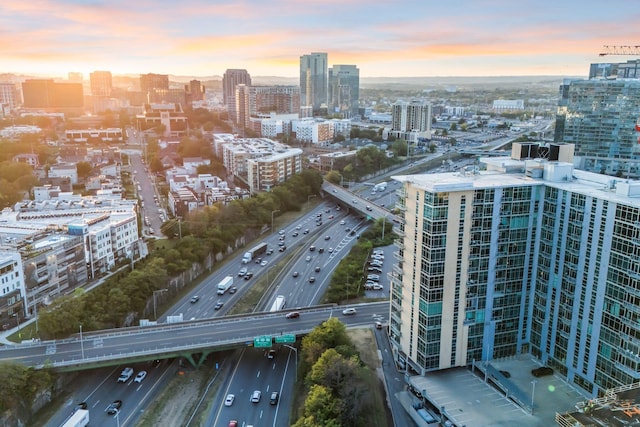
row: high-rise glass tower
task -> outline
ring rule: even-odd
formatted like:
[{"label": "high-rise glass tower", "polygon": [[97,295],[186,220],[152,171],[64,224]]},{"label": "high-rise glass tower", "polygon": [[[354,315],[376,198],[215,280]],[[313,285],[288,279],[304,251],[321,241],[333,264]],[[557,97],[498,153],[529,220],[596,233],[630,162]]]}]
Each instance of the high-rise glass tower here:
[{"label": "high-rise glass tower", "polygon": [[397,259],[391,274],[390,337],[399,363],[422,373],[528,352],[556,369],[557,373],[592,396],[598,396],[603,390],[636,382],[640,379],[640,209],[640,182],[620,179],[575,169],[571,162],[494,158],[482,160],[488,171],[469,170],[446,174],[430,174],[394,177],[403,183],[399,206],[404,212],[404,223],[394,227],[399,235]]},{"label": "high-rise glass tower", "polygon": [[236,100],[236,86],[242,84],[247,86],[251,86],[251,78],[246,69],[227,69],[224,74],[222,83],[223,89],[223,101],[227,108],[229,117],[234,123],[238,123],[238,118]]},{"label": "high-rise glass tower", "polygon": [[328,100],[328,79],[327,75],[328,69],[328,53],[312,53],[300,56],[300,88],[301,106],[312,106],[314,112],[319,111],[323,106],[327,106]]},{"label": "high-rise glass tower", "polygon": [[598,173],[623,177],[640,177],[640,153],[639,134],[634,127],[640,115],[640,79],[596,78],[587,80],[568,80],[560,87],[560,98],[556,122],[555,141],[575,144],[576,165],[581,169]]},{"label": "high-rise glass tower", "polygon": [[350,118],[358,115],[359,101],[359,69],[354,65],[335,65],[328,70],[328,76],[329,86],[328,97],[329,113],[339,113],[344,118]]}]

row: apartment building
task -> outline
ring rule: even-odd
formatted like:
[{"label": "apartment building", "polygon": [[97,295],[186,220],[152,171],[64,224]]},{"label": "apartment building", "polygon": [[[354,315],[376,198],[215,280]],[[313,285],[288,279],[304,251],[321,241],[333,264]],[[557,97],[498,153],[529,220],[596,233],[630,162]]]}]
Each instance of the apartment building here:
[{"label": "apartment building", "polygon": [[248,173],[247,180],[249,184],[250,193],[255,194],[262,191],[270,191],[273,187],[286,181],[294,175],[302,171],[302,149],[290,149],[282,152],[276,152],[267,157],[249,159],[247,162],[247,169]]},{"label": "apartment building", "polygon": [[25,317],[25,309],[24,298],[26,294],[25,287],[24,276],[21,256],[16,252],[12,252],[0,251],[0,324],[4,330],[18,325]]},{"label": "apartment building", "polygon": [[572,163],[557,160],[572,150],[570,146],[558,146],[549,160],[525,158],[517,155],[517,143],[511,158],[480,159],[486,170],[480,171],[474,166],[455,173],[414,175],[393,177],[403,184],[399,206],[404,212],[404,222],[395,228],[401,237],[398,241],[397,263],[391,272],[390,337],[399,363],[419,373],[469,365],[473,362],[529,352],[551,366],[570,383],[595,396],[602,390],[639,381],[640,377],[640,313],[639,307],[640,270],[640,182],[614,178],[574,169]]}]

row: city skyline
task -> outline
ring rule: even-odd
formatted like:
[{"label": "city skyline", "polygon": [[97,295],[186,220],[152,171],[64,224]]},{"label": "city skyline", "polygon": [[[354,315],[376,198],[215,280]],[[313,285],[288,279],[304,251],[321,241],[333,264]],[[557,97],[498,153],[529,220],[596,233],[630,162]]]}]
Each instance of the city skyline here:
[{"label": "city skyline", "polygon": [[3,59],[0,71],[64,77],[71,71],[81,72],[87,77],[92,70],[108,70],[115,74],[130,74],[156,72],[176,75],[221,76],[227,68],[245,68],[253,75],[295,77],[299,70],[299,56],[308,52],[328,52],[328,64],[355,64],[360,68],[362,77],[499,76],[536,75],[587,75],[590,62],[621,61],[620,57],[597,57],[603,45],[633,45],[638,13],[633,13],[635,2],[624,0],[612,7],[602,2],[573,0],[562,2],[540,1],[500,2],[493,0],[474,2],[466,0],[454,7],[445,3],[431,4],[419,1],[385,2],[376,0],[343,2],[331,0],[296,3],[286,0],[266,3],[249,0],[241,3],[197,0],[188,0],[179,4],[146,0],[138,2],[87,0],[40,0],[36,2],[5,0],[0,5],[0,55]]}]

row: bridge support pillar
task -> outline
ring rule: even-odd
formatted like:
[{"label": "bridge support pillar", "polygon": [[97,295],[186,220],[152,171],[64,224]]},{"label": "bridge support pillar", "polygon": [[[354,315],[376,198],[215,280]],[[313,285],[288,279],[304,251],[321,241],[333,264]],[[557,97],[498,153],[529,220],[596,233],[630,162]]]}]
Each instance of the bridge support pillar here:
[{"label": "bridge support pillar", "polygon": [[184,354],[183,356],[195,369],[199,369],[203,364],[209,354],[213,352],[212,350],[207,350],[201,353],[188,354]]},{"label": "bridge support pillar", "polygon": [[200,353],[200,356],[196,368],[199,369],[207,358],[210,353],[212,353],[212,351],[210,350],[205,350],[204,352]]}]

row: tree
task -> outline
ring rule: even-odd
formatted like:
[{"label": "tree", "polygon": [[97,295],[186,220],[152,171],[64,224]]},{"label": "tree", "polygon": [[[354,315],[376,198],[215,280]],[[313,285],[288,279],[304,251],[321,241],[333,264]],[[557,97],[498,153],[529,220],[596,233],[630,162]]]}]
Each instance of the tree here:
[{"label": "tree", "polygon": [[335,398],[329,389],[320,385],[313,385],[310,389],[307,397],[305,401],[304,416],[295,423],[293,427],[341,427],[342,423],[340,422],[341,402]]},{"label": "tree", "polygon": [[327,181],[337,185],[341,183],[342,178],[341,174],[337,171],[336,170],[332,170],[324,177]]},{"label": "tree", "polygon": [[407,156],[408,144],[406,140],[402,139],[398,139],[393,142],[391,149],[394,153],[395,155],[399,157],[403,157]]},{"label": "tree", "polygon": [[90,176],[92,169],[92,168],[91,164],[87,162],[81,161],[76,164],[77,171],[78,177],[84,180]]}]

